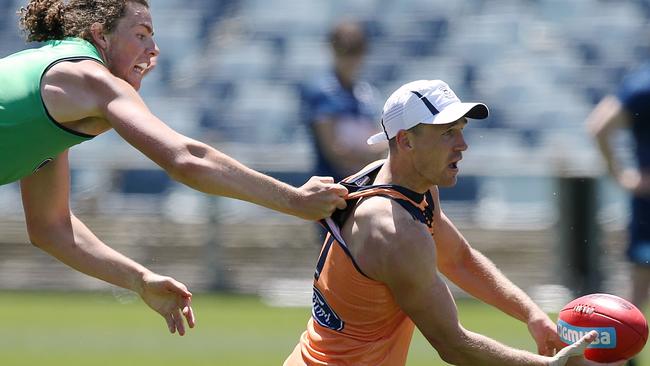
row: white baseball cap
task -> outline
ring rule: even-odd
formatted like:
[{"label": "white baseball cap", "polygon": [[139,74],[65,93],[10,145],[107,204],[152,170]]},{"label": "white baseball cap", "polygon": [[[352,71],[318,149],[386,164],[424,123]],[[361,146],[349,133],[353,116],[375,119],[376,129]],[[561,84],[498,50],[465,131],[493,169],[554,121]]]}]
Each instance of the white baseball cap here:
[{"label": "white baseball cap", "polygon": [[445,124],[454,122],[463,117],[475,119],[484,119],[488,117],[489,111],[487,106],[482,103],[463,103],[456,95],[446,82],[439,80],[419,80],[405,84],[395,91],[387,100],[383,108],[381,124],[383,131],[368,138],[367,143],[374,144],[392,139],[401,130],[407,130],[421,123],[428,124]]}]

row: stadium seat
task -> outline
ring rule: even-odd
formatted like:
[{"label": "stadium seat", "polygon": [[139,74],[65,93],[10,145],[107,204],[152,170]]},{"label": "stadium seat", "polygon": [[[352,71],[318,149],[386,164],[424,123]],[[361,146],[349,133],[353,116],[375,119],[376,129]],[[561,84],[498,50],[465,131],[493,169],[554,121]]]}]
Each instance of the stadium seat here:
[{"label": "stadium seat", "polygon": [[128,170],[124,170],[119,173],[117,190],[125,194],[164,194],[170,186],[171,180],[165,171],[161,170],[137,169],[130,169]]}]

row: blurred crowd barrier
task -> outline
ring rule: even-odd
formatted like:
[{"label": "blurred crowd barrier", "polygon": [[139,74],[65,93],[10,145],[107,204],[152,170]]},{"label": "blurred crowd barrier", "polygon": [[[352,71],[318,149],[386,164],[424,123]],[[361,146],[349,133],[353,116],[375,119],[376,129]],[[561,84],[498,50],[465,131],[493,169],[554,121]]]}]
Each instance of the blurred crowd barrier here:
[{"label": "blurred crowd barrier", "polygon": [[[194,292],[225,291],[258,295],[271,303],[281,305],[309,305],[315,263],[320,249],[316,227],[309,223],[246,204],[238,208],[226,199],[216,199],[216,221],[194,222],[177,222],[160,213],[142,214],[127,213],[107,216],[84,213],[79,215],[98,235],[113,247],[155,271],[173,276],[186,283]],[[526,291],[547,310],[554,311],[573,297],[572,290],[580,291],[582,269],[572,265],[561,237],[559,226],[518,228],[494,227],[483,227],[459,217],[459,227],[471,244],[488,256],[508,276]],[[43,289],[54,290],[110,290],[121,296],[123,291],[72,270],[29,244],[21,216],[13,216],[0,219],[0,289],[23,290]],[[612,229],[600,232],[597,268],[600,290],[626,296],[627,264],[623,258],[624,231]],[[452,291],[459,296],[465,295],[461,290],[452,287]]]}]

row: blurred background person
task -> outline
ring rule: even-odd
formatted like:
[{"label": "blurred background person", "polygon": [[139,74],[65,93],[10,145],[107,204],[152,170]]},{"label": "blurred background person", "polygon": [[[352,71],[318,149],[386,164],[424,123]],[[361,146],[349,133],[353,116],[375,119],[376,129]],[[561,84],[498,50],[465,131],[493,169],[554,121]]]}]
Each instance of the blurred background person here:
[{"label": "blurred background person", "polygon": [[[595,138],[609,173],[620,186],[631,194],[631,217],[628,229],[629,245],[626,253],[633,266],[632,278],[633,282],[632,300],[634,304],[641,308],[647,304],[650,282],[650,64],[626,76],[617,94],[604,97],[589,116],[586,123],[591,134]],[[629,129],[634,139],[634,146],[630,146],[634,157],[634,164],[625,164],[622,157],[615,153],[613,142],[613,136],[618,129]]]},{"label": "blurred background person", "polygon": [[[631,273],[632,290],[631,301],[642,310],[647,305],[650,282],[650,64],[645,64],[625,77],[617,93],[605,96],[596,106],[586,121],[590,133],[595,139],[600,152],[606,164],[607,170],[616,183],[629,193],[631,201],[631,215],[628,227],[628,243],[626,254],[632,266]],[[632,164],[626,164],[624,157],[615,151],[614,137],[622,128],[630,131],[633,138],[633,146],[625,146],[634,158]]]},{"label": "blurred background person", "polygon": [[369,146],[363,143],[365,137],[377,131],[376,115],[377,105],[377,92],[373,86],[367,82],[359,79],[368,47],[368,41],[362,24],[352,20],[345,20],[335,25],[329,34],[328,42],[333,56],[333,64],[331,70],[304,85],[302,96],[302,119],[309,127],[315,148],[316,162],[313,173],[317,175],[333,176],[338,181],[355,172],[366,164],[382,157],[385,146]]}]

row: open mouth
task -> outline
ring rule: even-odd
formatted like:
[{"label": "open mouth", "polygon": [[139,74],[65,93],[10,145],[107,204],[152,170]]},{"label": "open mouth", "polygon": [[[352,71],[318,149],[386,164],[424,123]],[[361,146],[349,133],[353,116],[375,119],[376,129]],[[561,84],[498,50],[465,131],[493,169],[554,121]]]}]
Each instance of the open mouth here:
[{"label": "open mouth", "polygon": [[458,169],[458,161],[454,162],[453,162],[448,165],[449,168],[454,169]]},{"label": "open mouth", "polygon": [[451,169],[456,170],[458,169],[458,165],[461,160],[462,160],[462,156],[453,157],[456,159],[447,165]]},{"label": "open mouth", "polygon": [[146,63],[141,63],[134,66],[134,70],[139,73],[142,74],[147,70],[148,66],[148,64]]}]

